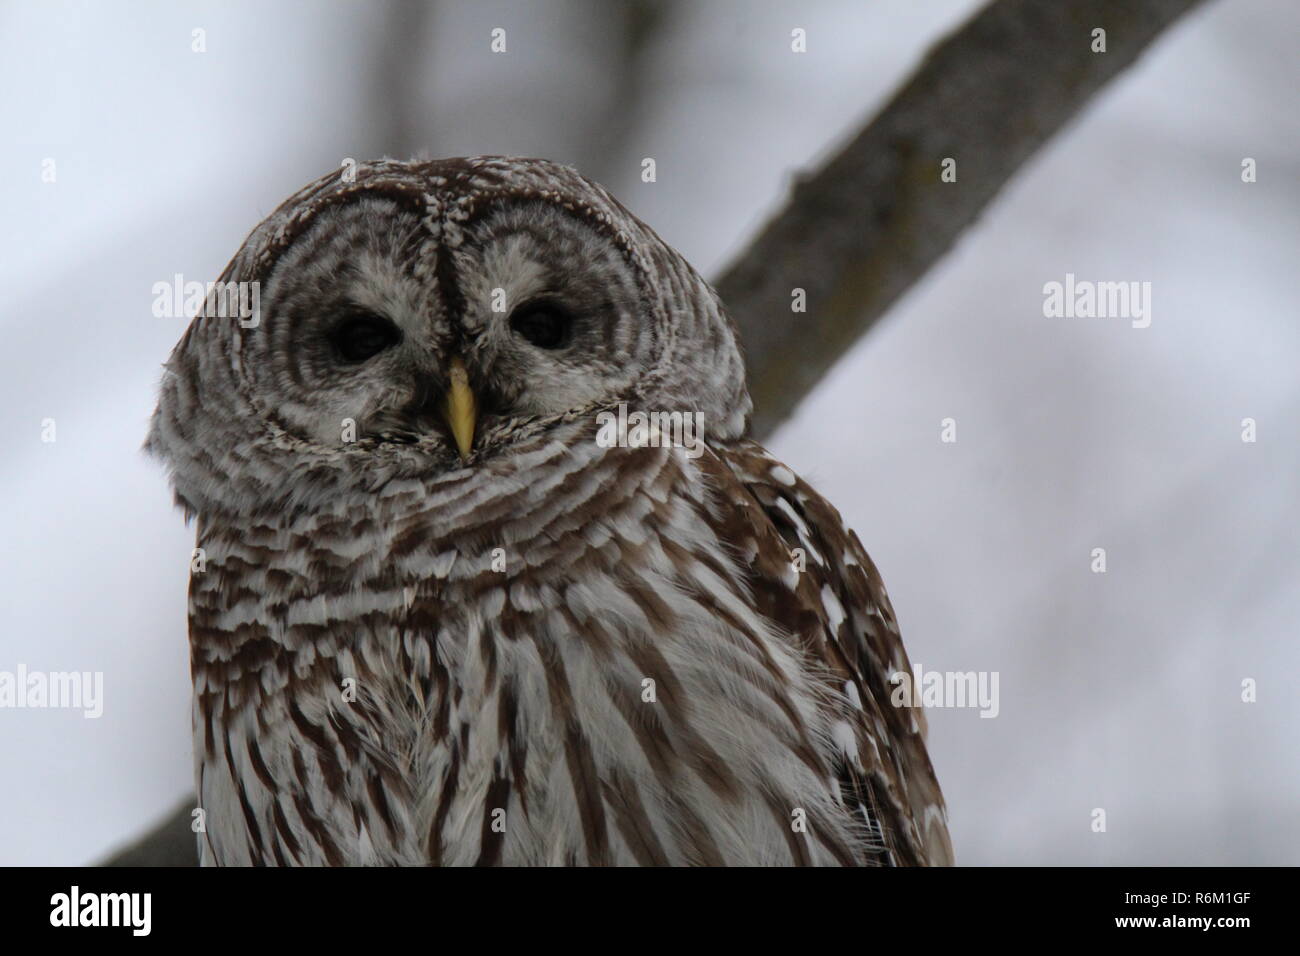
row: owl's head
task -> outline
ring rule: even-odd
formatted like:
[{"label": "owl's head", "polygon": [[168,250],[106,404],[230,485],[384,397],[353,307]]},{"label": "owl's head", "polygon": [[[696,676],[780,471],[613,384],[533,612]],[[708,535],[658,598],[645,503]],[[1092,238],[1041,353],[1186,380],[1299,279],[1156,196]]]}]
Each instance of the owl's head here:
[{"label": "owl's head", "polygon": [[190,512],[264,513],[313,507],[338,494],[371,492],[395,478],[429,478],[470,468],[497,467],[542,440],[590,441],[597,413],[624,403],[637,410],[697,413],[709,442],[741,436],[751,410],[735,328],[707,283],[673,250],[599,186],[563,166],[540,160],[482,157],[410,163],[382,161],[331,174],[300,190],[253,231],[225,271],[205,313],[195,318],[167,364],[146,448],[169,464],[179,502]]}]

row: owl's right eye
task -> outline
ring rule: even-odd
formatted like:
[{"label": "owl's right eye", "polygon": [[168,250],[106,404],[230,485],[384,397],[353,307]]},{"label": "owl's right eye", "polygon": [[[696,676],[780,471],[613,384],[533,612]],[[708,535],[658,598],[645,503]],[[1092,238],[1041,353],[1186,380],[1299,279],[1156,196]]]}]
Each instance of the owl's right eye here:
[{"label": "owl's right eye", "polygon": [[335,325],[328,336],[340,357],[348,363],[361,363],[402,341],[402,332],[394,323],[380,315],[365,312],[351,314]]}]

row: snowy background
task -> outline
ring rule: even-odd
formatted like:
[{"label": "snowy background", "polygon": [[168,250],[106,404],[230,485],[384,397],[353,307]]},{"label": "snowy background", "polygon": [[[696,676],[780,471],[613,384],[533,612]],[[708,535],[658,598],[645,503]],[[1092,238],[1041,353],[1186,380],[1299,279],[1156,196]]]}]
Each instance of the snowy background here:
[{"label": "snowy background", "polygon": [[[840,507],[883,570],[913,661],[928,670],[999,671],[1001,712],[931,711],[931,751],[948,799],[958,861],[967,864],[1300,864],[1300,456],[1300,59],[1300,5],[1284,0],[1218,0],[1178,24],[1024,169],[954,251],[844,358],[769,444]],[[977,8],[975,0],[670,4],[648,21],[601,2],[378,4],[273,2],[9,3],[1,4],[0,271],[7,288],[0,321],[0,669],[104,671],[103,718],[56,710],[0,710],[0,864],[72,864],[93,861],[153,823],[191,787],[185,592],[192,533],[172,509],[161,471],[139,453],[161,365],[185,323],[151,316],[154,282],[215,278],[251,227],[296,188],[351,157],[515,153],[568,161],[605,184],[707,275],[715,276],[781,201],[794,172],[812,167],[879,107],[929,46]],[[1070,272],[1082,279],[1152,282],[1152,326],[1135,330],[1126,319],[1044,319],[1042,286]],[[639,182],[641,157],[657,158],[658,183]],[[507,29],[508,54],[489,53],[489,31]],[[788,52],[794,26],[808,30],[808,54]],[[1240,181],[1242,158],[1258,160],[1258,183]],[[956,444],[938,441],[945,417],[958,420]],[[1258,703],[1240,701],[1244,678],[1258,681]],[[1107,810],[1107,833],[1091,832],[1092,808]],[[1258,420],[1258,442],[1242,443],[1244,417]],[[1107,549],[1107,573],[1089,570],[1095,547]],[[40,441],[45,418],[57,421],[57,442]],[[206,53],[191,52],[193,29],[206,30]],[[53,158],[58,180],[42,183],[42,161]]]}]

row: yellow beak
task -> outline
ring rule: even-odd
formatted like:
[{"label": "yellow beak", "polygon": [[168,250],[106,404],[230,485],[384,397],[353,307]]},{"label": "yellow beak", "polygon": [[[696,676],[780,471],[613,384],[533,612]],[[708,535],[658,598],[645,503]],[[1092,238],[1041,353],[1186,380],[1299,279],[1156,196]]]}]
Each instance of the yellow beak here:
[{"label": "yellow beak", "polygon": [[467,459],[472,448],[477,416],[477,403],[475,395],[470,386],[467,372],[461,359],[457,356],[451,359],[449,370],[449,385],[444,404],[443,413],[446,421],[450,428],[463,461]]}]

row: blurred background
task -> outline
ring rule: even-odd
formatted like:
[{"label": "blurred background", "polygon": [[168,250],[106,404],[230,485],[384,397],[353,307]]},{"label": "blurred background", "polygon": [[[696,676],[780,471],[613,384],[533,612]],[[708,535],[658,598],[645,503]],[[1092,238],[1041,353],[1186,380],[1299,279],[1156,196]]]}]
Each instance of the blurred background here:
[{"label": "blurred background", "polygon": [[[1000,673],[1000,714],[987,720],[974,709],[930,711],[931,752],[948,800],[957,861],[966,864],[1294,864],[1300,862],[1300,641],[1300,268],[1299,5],[1287,0],[1218,0],[1180,21],[1027,165],[953,251],[852,349],[768,444],[839,506],[884,573],[914,666]],[[96,721],[69,710],[0,710],[0,864],[90,863],[153,825],[191,786],[185,596],[191,540],[158,468],[139,453],[161,367],[186,321],[152,316],[154,282],[216,277],[252,226],[298,187],[350,158],[521,153],[569,162],[609,188],[708,276],[716,276],[783,200],[794,174],[813,167],[871,116],[935,42],[977,9],[980,0],[740,2],[174,2],[0,3],[1,272],[9,288],[0,315],[0,669],[103,671],[104,714]],[[1152,283],[1152,323],[1043,317],[1043,283],[1078,278]],[[807,29],[808,53],[790,55],[791,28]],[[641,158],[657,159],[657,183],[640,182]],[[940,420],[957,420],[958,442],[940,443]],[[1258,161],[1258,183],[1241,182],[1242,158]],[[1107,549],[1107,573],[1091,572],[1093,548]],[[506,29],[506,55],[488,48],[495,27]],[[1244,679],[1258,682],[1258,702],[1241,702]],[[1092,832],[1092,809],[1106,809],[1107,832]],[[1258,421],[1255,444],[1240,439],[1245,417]],[[47,418],[57,421],[57,442],[40,440]]]}]

